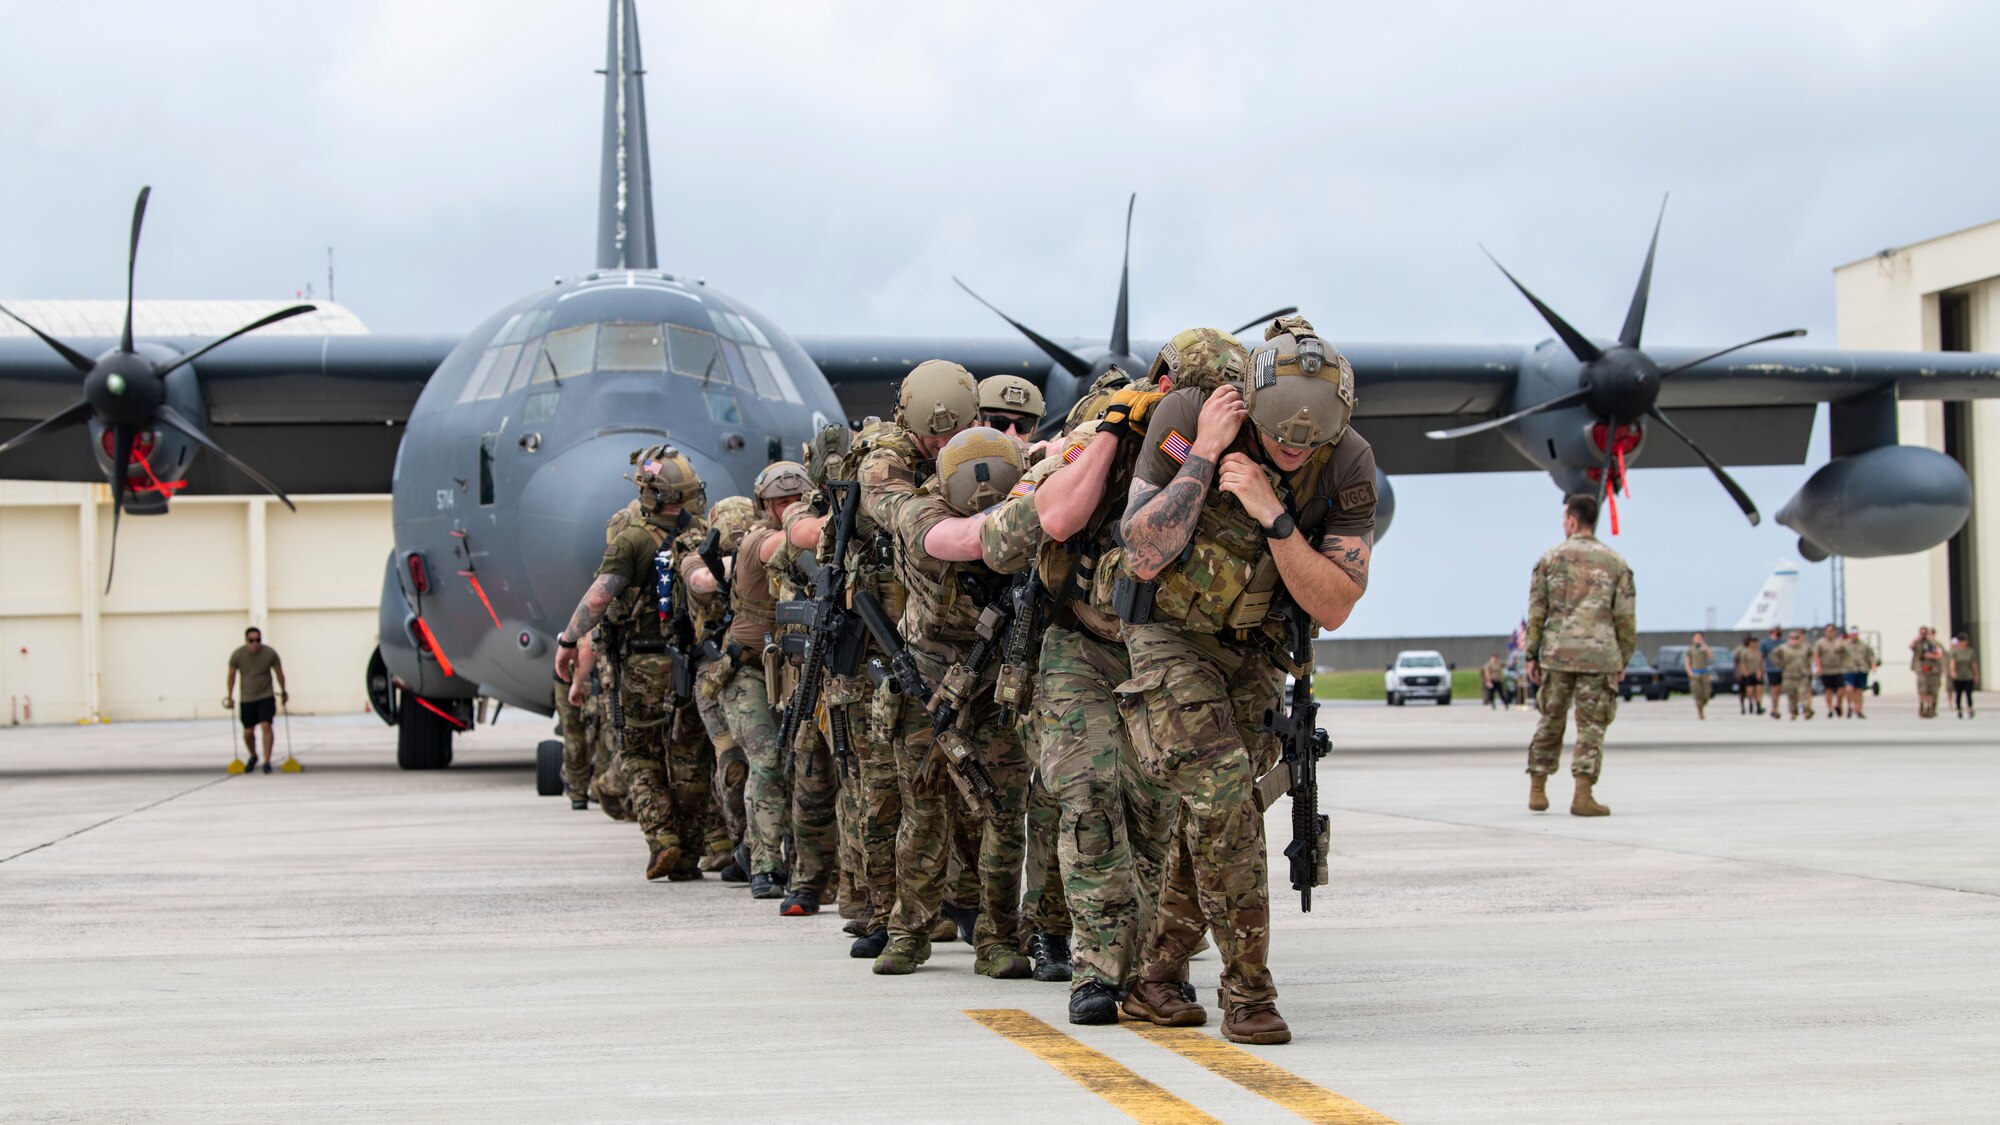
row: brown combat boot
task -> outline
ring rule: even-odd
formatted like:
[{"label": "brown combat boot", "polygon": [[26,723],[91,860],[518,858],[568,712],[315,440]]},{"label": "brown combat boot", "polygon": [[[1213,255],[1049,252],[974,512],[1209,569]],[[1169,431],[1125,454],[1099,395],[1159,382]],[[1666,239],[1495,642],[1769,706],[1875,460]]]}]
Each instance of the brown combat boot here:
[{"label": "brown combat boot", "polygon": [[681,849],[677,846],[669,846],[653,851],[644,875],[649,880],[656,880],[668,876],[679,864]]},{"label": "brown combat boot", "polygon": [[1593,780],[1582,776],[1576,776],[1575,781],[1575,790],[1570,811],[1574,816],[1608,816],[1611,812],[1608,806],[1597,803],[1592,794]]},{"label": "brown combat boot", "polygon": [[1539,812],[1548,810],[1549,804],[1546,794],[1546,775],[1531,775],[1531,790],[1528,803],[1529,810]]},{"label": "brown combat boot", "polygon": [[1289,1044],[1291,1036],[1288,1024],[1278,1012],[1272,1000],[1243,1001],[1231,1004],[1225,991],[1218,989],[1218,999],[1225,1011],[1221,1031],[1224,1038],[1232,1042],[1259,1045]]},{"label": "brown combat boot", "polygon": [[1133,1019],[1147,1021],[1159,1026],[1177,1027],[1200,1026],[1206,1024],[1207,1012],[1185,995],[1179,982],[1139,980],[1129,989],[1123,1004],[1123,1012]]}]

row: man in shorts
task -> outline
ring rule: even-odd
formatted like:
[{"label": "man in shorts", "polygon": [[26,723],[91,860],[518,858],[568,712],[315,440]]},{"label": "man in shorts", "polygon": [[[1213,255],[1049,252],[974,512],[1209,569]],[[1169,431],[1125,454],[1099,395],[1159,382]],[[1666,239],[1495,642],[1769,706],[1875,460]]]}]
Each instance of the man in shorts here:
[{"label": "man in shorts", "polygon": [[272,773],[271,757],[274,741],[273,722],[278,704],[289,701],[282,664],[277,651],[263,644],[261,630],[253,626],[245,631],[245,642],[229,656],[226,693],[223,703],[225,708],[237,707],[237,681],[240,672],[242,685],[239,713],[248,760],[245,773],[253,772],[257,764],[257,734],[261,730],[263,747],[262,772]]}]

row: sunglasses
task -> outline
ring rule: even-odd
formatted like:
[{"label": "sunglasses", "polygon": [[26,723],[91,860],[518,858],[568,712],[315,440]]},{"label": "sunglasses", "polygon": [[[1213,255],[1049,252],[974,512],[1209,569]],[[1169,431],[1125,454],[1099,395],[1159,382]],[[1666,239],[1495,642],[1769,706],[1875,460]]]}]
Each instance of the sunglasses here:
[{"label": "sunglasses", "polygon": [[980,424],[1004,432],[1012,429],[1021,433],[1031,432],[1038,420],[1035,416],[1002,412],[985,412],[980,415]]}]

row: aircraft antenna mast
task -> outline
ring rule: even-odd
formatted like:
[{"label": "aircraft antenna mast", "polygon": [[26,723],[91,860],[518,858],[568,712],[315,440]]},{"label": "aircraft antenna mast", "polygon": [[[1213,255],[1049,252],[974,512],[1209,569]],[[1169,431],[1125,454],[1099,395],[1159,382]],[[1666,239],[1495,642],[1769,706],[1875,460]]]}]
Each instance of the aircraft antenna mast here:
[{"label": "aircraft antenna mast", "polygon": [[650,161],[643,92],[643,74],[636,11],[633,0],[610,0],[605,83],[597,267],[601,269],[657,269],[650,178]]}]

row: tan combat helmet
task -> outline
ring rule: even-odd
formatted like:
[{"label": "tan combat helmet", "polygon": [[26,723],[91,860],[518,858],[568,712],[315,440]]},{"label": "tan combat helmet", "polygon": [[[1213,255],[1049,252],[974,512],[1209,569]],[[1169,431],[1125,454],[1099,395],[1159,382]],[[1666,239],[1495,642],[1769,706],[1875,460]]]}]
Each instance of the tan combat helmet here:
[{"label": "tan combat helmet", "polygon": [[1171,379],[1173,388],[1196,387],[1204,391],[1212,391],[1225,383],[1242,383],[1249,369],[1249,353],[1233,335],[1214,328],[1193,328],[1178,333],[1161,349],[1149,369],[1147,379],[1157,385],[1163,377]]},{"label": "tan combat helmet", "polygon": [[920,437],[933,437],[953,434],[973,424],[978,411],[979,393],[975,380],[963,366],[951,361],[934,359],[918,364],[900,383],[896,421],[905,428]]},{"label": "tan combat helmet", "polygon": [[758,474],[753,484],[753,496],[759,503],[801,496],[814,488],[803,465],[790,461],[777,461],[767,466]]},{"label": "tan combat helmet", "polygon": [[634,453],[629,461],[636,469],[629,477],[639,488],[642,501],[651,511],[677,504],[698,509],[706,504],[704,488],[691,462],[672,445],[662,444],[648,447]]},{"label": "tan combat helmet", "polygon": [[1024,428],[1031,431],[1045,415],[1045,403],[1041,390],[1025,378],[1013,375],[995,375],[978,382],[979,409],[982,420],[991,412],[1027,416],[1033,420]]},{"label": "tan combat helmet", "polygon": [[749,498],[741,496],[731,496],[716,502],[707,513],[707,523],[718,532],[718,540],[725,551],[731,551],[739,543],[744,532],[756,523],[758,517],[753,503]]},{"label": "tan combat helmet", "polygon": [[804,463],[808,477],[815,486],[823,486],[828,479],[847,479],[849,471],[846,462],[854,441],[854,431],[844,424],[834,423],[820,429],[807,444]]},{"label": "tan combat helmet", "polygon": [[1250,354],[1250,375],[1242,391],[1250,419],[1262,433],[1290,449],[1309,449],[1339,441],[1346,431],[1355,405],[1354,375],[1349,361],[1332,346],[1319,338],[1304,317],[1285,317],[1267,327],[1265,341]]},{"label": "tan combat helmet", "polygon": [[1019,444],[999,431],[986,427],[975,427],[957,434],[944,447],[937,459],[937,481],[947,503],[963,516],[973,514],[1005,499],[1023,473],[1024,465]]}]

